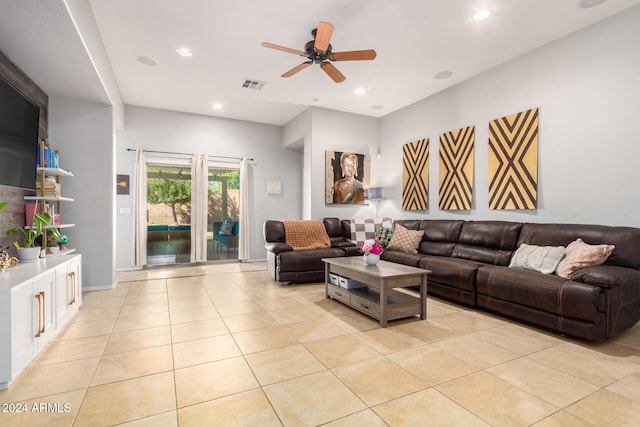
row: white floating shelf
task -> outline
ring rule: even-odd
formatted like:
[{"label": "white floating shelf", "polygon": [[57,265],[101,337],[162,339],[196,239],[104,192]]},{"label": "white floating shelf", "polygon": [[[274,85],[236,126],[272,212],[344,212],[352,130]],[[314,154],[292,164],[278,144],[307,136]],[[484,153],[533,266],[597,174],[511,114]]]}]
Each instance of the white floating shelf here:
[{"label": "white floating shelf", "polygon": [[37,172],[43,172],[46,174],[44,175],[53,176],[67,176],[71,177],[75,175],[70,171],[67,171],[59,168],[37,167]]}]

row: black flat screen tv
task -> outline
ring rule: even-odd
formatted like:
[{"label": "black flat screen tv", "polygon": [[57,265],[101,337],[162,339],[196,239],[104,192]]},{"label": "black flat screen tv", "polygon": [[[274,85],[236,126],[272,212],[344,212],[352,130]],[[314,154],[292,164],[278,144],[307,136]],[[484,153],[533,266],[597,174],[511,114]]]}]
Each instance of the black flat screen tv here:
[{"label": "black flat screen tv", "polygon": [[38,144],[39,114],[39,107],[33,103],[7,81],[0,77],[0,185],[12,186],[31,190],[35,189],[36,163]]}]

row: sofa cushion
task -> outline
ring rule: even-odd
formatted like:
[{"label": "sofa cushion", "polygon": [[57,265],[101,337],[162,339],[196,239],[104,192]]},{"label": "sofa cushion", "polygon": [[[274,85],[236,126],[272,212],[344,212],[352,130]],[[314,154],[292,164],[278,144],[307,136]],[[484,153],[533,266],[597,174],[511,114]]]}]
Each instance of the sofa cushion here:
[{"label": "sofa cushion", "polygon": [[312,249],[301,251],[295,251],[282,252],[278,255],[279,261],[278,266],[281,272],[300,272],[318,270],[324,270],[325,264],[320,260],[323,258],[332,258],[344,256],[344,251],[339,248],[326,248],[324,249]]},{"label": "sofa cushion", "polygon": [[478,269],[484,264],[464,259],[426,255],[424,255],[417,266],[432,271],[428,276],[428,281],[447,285],[459,289],[467,291],[474,292],[476,285],[476,276]]},{"label": "sofa cushion", "polygon": [[390,250],[386,249],[381,256],[381,260],[402,264],[417,267],[419,262],[424,255],[419,253],[410,253],[397,250]]},{"label": "sofa cushion", "polygon": [[596,323],[600,311],[604,311],[606,306],[603,292],[601,288],[578,282],[571,281],[555,275],[543,275],[537,272],[527,270],[515,269],[499,266],[483,266],[478,269],[477,280],[477,295],[487,295],[493,298],[511,303],[533,308],[557,315]]},{"label": "sofa cushion", "polygon": [[508,266],[510,262],[513,251],[517,248],[516,244],[522,223],[499,221],[468,221],[463,224],[457,243],[454,248],[451,256],[490,264]]},{"label": "sofa cushion", "polygon": [[574,272],[582,268],[600,265],[610,256],[615,247],[612,245],[601,244],[603,245],[592,245],[586,244],[580,237],[566,247],[564,258],[560,262],[556,270],[556,274],[561,277],[570,278]]},{"label": "sofa cushion", "polygon": [[522,224],[517,222],[495,221],[467,221],[462,226],[458,239],[458,243],[497,249],[513,251],[517,248],[517,241]]},{"label": "sofa cushion", "polygon": [[328,218],[324,218],[323,220],[326,231],[328,235],[331,239],[341,237],[343,236],[341,221],[339,218],[332,217]]},{"label": "sofa cushion", "polygon": [[442,256],[451,256],[455,245],[458,239],[461,228],[464,221],[460,220],[422,220],[419,229],[424,230],[424,235],[421,243],[418,249],[419,253]]},{"label": "sofa cushion", "polygon": [[629,286],[636,286],[640,290],[640,271],[629,268],[605,265],[583,268],[575,272],[572,276],[572,280],[578,281],[592,285],[607,288],[611,288]]},{"label": "sofa cushion", "polygon": [[263,227],[263,233],[265,242],[270,243],[285,243],[285,234],[284,225],[282,221],[276,220],[265,220]]},{"label": "sofa cushion", "polygon": [[411,253],[418,253],[417,249],[422,239],[425,230],[409,230],[399,224],[396,224],[392,238],[386,250],[396,250]]},{"label": "sofa cushion", "polygon": [[465,221],[459,220],[422,220],[419,229],[423,229],[425,231],[424,238],[425,240],[442,242],[457,242],[463,225]]},{"label": "sofa cushion", "polygon": [[550,274],[554,272],[564,255],[565,249],[563,246],[539,246],[522,243],[512,257],[509,268],[518,268],[536,271],[545,274]]},{"label": "sofa cushion", "polygon": [[420,226],[422,222],[422,220],[416,219],[412,219],[408,220],[395,220],[396,225],[397,223],[401,224],[404,228],[411,230],[416,230],[420,229]]}]

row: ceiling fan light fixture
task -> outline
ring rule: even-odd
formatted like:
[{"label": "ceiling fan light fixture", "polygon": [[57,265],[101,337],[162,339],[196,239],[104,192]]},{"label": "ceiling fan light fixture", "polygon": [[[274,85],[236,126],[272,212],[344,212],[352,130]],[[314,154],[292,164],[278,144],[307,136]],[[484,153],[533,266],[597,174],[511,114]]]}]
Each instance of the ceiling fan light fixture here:
[{"label": "ceiling fan light fixture", "polygon": [[481,21],[486,19],[491,15],[492,11],[488,9],[484,9],[476,12],[472,15],[472,19],[475,21]]},{"label": "ceiling fan light fixture", "polygon": [[343,82],[347,78],[331,63],[335,61],[354,61],[373,60],[377,56],[376,52],[372,49],[352,51],[333,52],[333,48],[330,42],[334,29],[332,25],[326,22],[321,21],[316,29],[311,32],[313,39],[309,41],[305,44],[304,51],[286,47],[267,42],[260,43],[264,47],[290,53],[307,58],[308,60],[283,73],[280,77],[289,78],[313,64],[318,64],[325,73],[336,83]]}]

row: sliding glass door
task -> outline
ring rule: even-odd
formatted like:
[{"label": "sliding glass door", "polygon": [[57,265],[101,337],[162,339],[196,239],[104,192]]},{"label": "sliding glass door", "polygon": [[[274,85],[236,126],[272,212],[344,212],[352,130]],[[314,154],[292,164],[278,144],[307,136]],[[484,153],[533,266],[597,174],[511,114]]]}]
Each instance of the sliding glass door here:
[{"label": "sliding glass door", "polygon": [[147,265],[158,265],[184,263],[190,263],[191,244],[191,166],[182,166],[147,164]]},{"label": "sliding glass door", "polygon": [[239,208],[239,186],[240,182],[239,169],[230,169],[210,166],[208,172],[208,215],[207,260],[219,260],[238,259]]},{"label": "sliding glass door", "polygon": [[[146,183],[142,185],[146,188],[146,209],[139,221],[146,230],[146,241],[142,240],[146,253],[146,266],[167,265],[219,260],[238,260],[241,245],[239,240],[240,222],[240,170],[231,162],[209,162],[206,155],[194,155],[189,158],[170,157],[164,158],[157,156],[152,160],[148,158],[144,162]],[[231,168],[225,163],[232,163]]]}]

